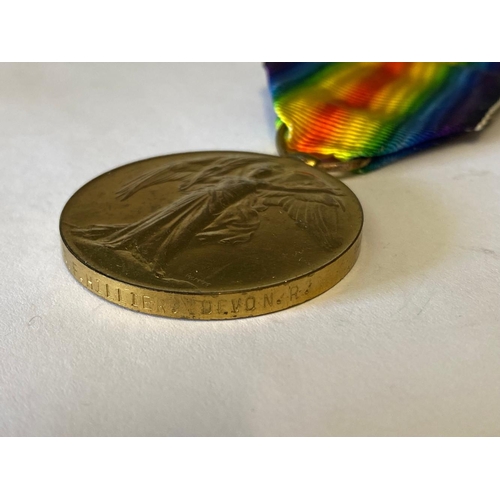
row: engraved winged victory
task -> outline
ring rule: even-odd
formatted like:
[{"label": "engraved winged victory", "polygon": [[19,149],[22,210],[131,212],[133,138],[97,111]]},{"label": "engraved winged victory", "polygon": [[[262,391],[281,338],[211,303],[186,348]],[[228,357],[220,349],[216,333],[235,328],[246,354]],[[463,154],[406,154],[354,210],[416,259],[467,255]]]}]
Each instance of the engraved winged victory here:
[{"label": "engraved winged victory", "polygon": [[248,242],[260,225],[260,213],[271,207],[279,207],[302,229],[307,232],[326,250],[335,248],[339,243],[337,232],[339,212],[345,210],[341,199],[344,194],[305,169],[289,169],[283,159],[242,153],[222,153],[216,156],[212,153],[200,153],[192,159],[179,158],[162,167],[139,176],[121,187],[116,194],[119,200],[126,200],[140,191],[159,184],[178,181],[181,196],[158,210],[132,223],[108,225],[93,225],[87,228],[73,229],[73,233],[90,242],[112,249],[126,251],[158,277],[167,278],[166,266],[173,257],[195,239],[201,242],[235,245]]}]

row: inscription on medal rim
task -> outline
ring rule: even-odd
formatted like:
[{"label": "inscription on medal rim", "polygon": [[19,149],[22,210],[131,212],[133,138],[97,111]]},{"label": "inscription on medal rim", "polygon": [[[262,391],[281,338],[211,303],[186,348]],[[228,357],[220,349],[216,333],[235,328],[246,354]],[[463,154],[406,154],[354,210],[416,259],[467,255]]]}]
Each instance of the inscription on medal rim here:
[{"label": "inscription on medal rim", "polygon": [[190,317],[194,316],[210,316],[214,314],[236,318],[249,316],[253,312],[258,311],[262,314],[276,310],[276,306],[287,304],[287,307],[304,301],[304,297],[308,295],[310,285],[302,289],[294,284],[288,285],[287,289],[278,293],[274,291],[265,291],[257,295],[250,292],[244,292],[235,297],[226,298],[218,296],[207,298],[192,298],[188,296],[167,297],[167,292],[138,293],[129,286],[115,284],[102,275],[98,276],[87,269],[71,257],[65,256],[65,264],[73,276],[84,286],[95,294],[119,305],[147,313],[168,316]]}]

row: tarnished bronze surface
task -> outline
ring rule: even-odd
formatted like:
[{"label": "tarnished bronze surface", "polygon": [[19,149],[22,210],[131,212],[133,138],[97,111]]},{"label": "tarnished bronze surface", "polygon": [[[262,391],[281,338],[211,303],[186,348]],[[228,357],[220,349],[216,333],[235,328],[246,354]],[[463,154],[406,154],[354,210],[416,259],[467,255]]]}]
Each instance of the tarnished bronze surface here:
[{"label": "tarnished bronze surface", "polygon": [[141,312],[179,318],[206,319],[226,319],[261,315],[302,303],[329,289],[344,277],[354,265],[358,255],[363,216],[359,201],[345,185],[322,171],[309,167],[297,159],[238,152],[198,152],[164,156],[141,161],[115,169],[91,181],[74,194],[62,211],[60,227],[66,265],[75,278],[91,291],[112,302]]}]

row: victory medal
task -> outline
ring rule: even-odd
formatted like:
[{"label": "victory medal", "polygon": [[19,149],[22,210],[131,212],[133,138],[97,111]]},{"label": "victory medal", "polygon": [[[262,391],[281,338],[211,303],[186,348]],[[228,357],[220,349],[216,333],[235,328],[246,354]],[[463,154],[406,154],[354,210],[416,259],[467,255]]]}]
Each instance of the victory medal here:
[{"label": "victory medal", "polygon": [[255,316],[285,309],[313,298],[337,284],[355,264],[359,251],[363,218],[361,207],[352,191],[327,171],[365,173],[461,133],[482,130],[500,103],[500,63],[266,63],[276,113],[281,123],[277,138],[280,157],[250,153],[228,152],[204,152],[177,154],[144,160],[117,168],[89,182],[73,195],[62,212],[60,225],[65,263],[74,277],[90,291],[111,302],[141,312],[177,318],[204,319],[227,319]]},{"label": "victory medal", "polygon": [[91,291],[112,302],[138,311],[177,318],[220,319],[254,316],[280,310],[309,300],[333,286],[345,276],[354,264],[358,255],[362,223],[362,212],[358,200],[346,186],[323,171],[312,168],[298,159],[237,152],[202,152],[171,155],[145,160],[118,168],[95,179],[84,186],[69,200],[61,215],[61,231],[65,261],[71,274]]}]

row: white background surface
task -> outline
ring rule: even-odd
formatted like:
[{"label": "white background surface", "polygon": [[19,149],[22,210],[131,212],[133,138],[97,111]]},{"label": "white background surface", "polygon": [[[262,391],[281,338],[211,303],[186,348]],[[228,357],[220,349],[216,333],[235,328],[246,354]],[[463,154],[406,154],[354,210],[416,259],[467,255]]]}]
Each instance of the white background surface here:
[{"label": "white background surface", "polygon": [[164,319],[138,314],[103,301],[80,286],[63,267],[57,223],[64,203],[82,184],[113,167],[146,157],[182,151],[224,149],[274,153],[274,118],[263,69],[259,64],[87,65],[5,65],[0,65],[0,258],[3,281],[0,299],[0,435],[499,435],[500,427],[500,119],[480,134],[406,159],[371,174],[346,179],[365,209],[365,226],[361,257],[352,272],[338,286],[312,301],[283,312],[252,319],[210,323]]}]

